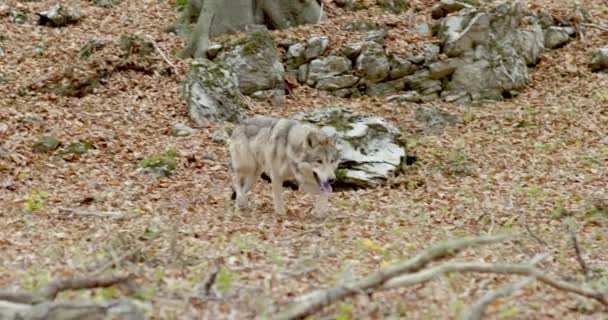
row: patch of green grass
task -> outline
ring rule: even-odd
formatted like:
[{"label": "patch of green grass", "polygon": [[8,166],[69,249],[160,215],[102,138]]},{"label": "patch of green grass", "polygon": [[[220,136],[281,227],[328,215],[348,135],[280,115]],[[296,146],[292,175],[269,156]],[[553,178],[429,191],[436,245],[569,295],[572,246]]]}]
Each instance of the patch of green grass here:
[{"label": "patch of green grass", "polygon": [[146,158],[141,161],[137,166],[145,173],[152,174],[158,176],[168,176],[172,174],[175,170],[177,165],[176,159],[176,153],[172,150],[167,150],[164,154],[160,155],[154,155]]},{"label": "patch of green grass", "polygon": [[187,5],[188,0],[175,0],[175,6],[179,8],[184,7]]},{"label": "patch of green grass", "polygon": [[225,268],[221,268],[221,269],[218,274],[216,280],[216,287],[220,292],[224,293],[228,291],[232,288],[233,280],[233,275],[229,270]]},{"label": "patch of green grass", "polygon": [[49,198],[49,194],[47,192],[34,190],[30,194],[26,196],[24,200],[25,200],[23,207],[24,210],[29,213],[44,208],[44,201]]},{"label": "patch of green grass", "polygon": [[338,320],[347,320],[351,319],[352,315],[352,309],[353,309],[352,305],[343,303],[338,307],[338,311],[335,319]]}]

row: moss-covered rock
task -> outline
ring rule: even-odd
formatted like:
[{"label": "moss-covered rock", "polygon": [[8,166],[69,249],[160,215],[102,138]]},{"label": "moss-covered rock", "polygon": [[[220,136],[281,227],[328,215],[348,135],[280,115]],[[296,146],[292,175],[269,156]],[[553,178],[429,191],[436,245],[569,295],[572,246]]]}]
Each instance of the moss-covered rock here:
[{"label": "moss-covered rock", "polygon": [[192,62],[192,67],[184,83],[184,95],[188,105],[190,118],[199,126],[203,126],[208,121],[220,121],[239,122],[244,116],[243,110],[244,103],[238,87],[238,80],[232,69],[223,64],[213,62],[207,59],[197,59]]},{"label": "moss-covered rock", "polygon": [[59,156],[65,159],[80,156],[85,154],[91,150],[97,149],[97,147],[92,143],[88,141],[77,141],[71,143],[57,153]]},{"label": "moss-covered rock", "polygon": [[273,89],[282,87],[284,82],[284,67],[274,41],[269,31],[265,28],[261,28],[252,32],[244,34],[239,38],[228,41],[222,44],[222,49],[214,60],[214,62],[223,63],[231,68],[238,79],[238,85],[241,92],[247,95],[257,91]]},{"label": "moss-covered rock", "polygon": [[53,136],[47,135],[43,136],[41,136],[35,143],[33,147],[33,148],[36,152],[43,153],[49,153],[57,149],[61,144],[61,143],[58,139]]},{"label": "moss-covered rock", "polygon": [[175,152],[170,150],[161,155],[153,155],[146,158],[140,161],[138,165],[138,170],[143,173],[159,177],[164,176],[168,176],[172,175],[175,170],[177,166],[176,157],[177,156]]},{"label": "moss-covered rock", "polygon": [[337,144],[340,154],[340,162],[336,174],[338,185],[360,187],[374,187],[380,185],[390,177],[397,175],[401,169],[402,163],[406,157],[405,147],[400,140],[401,132],[386,120],[380,117],[353,114],[348,108],[340,107],[326,108],[315,112],[294,114],[292,118],[314,124],[329,134],[337,137]]}]

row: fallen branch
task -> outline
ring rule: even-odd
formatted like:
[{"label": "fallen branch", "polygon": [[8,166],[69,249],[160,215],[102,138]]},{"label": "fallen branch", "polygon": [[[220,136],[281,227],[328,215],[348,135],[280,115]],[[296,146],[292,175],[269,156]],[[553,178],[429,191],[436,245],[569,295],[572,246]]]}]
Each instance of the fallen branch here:
[{"label": "fallen branch", "polygon": [[67,290],[73,290],[108,287],[124,282],[130,279],[132,275],[119,275],[121,276],[105,277],[101,277],[97,278],[93,277],[66,279],[60,279],[52,281],[48,284],[42,287],[38,291],[32,292],[18,292],[0,291],[0,300],[23,304],[35,304],[50,300],[54,300],[58,293]]},{"label": "fallen branch", "polygon": [[581,25],[598,29],[604,31],[608,32],[608,27],[603,26],[595,24],[589,23],[581,23]]},{"label": "fallen branch", "polygon": [[535,280],[535,277],[528,277],[518,281],[510,284],[510,285],[491,291],[487,293],[480,299],[468,309],[461,319],[466,320],[480,320],[488,305],[494,301],[500,298],[507,297],[518,291]]},{"label": "fallen branch", "polygon": [[425,267],[428,263],[452,256],[468,248],[504,241],[515,237],[510,235],[502,235],[498,236],[489,236],[454,240],[441,243],[424,251],[412,259],[400,262],[382,269],[347,285],[333,287],[328,289],[315,291],[295,299],[298,301],[285,311],[270,317],[272,319],[294,319],[304,317],[332,303],[361,292],[367,292],[370,290],[381,286],[391,279],[403,274],[415,272]]},{"label": "fallen branch", "polygon": [[569,231],[572,241],[573,247],[574,247],[577,259],[580,265],[586,281],[589,281],[590,274],[587,265],[582,257],[582,256],[576,233],[573,227],[569,225],[568,227]]},{"label": "fallen branch", "polygon": [[143,319],[144,316],[140,309],[133,303],[127,300],[116,300],[112,301],[105,301],[96,303],[92,302],[78,301],[45,302],[32,306],[33,305],[15,303],[0,301],[0,319],[7,320],[28,320],[51,319],[71,320],[92,319],[114,319],[118,318],[123,319]]},{"label": "fallen branch", "polygon": [[180,75],[179,72],[178,68],[170,61],[160,48],[156,42],[152,37],[148,35],[147,37],[149,41],[153,44],[154,47],[161,57],[169,66],[173,68],[174,73],[179,76]]}]

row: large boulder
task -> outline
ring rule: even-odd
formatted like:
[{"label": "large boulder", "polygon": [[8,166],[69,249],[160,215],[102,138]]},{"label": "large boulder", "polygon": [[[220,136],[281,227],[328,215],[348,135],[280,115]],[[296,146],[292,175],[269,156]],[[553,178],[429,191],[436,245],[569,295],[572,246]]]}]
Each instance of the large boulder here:
[{"label": "large boulder", "polygon": [[270,33],[266,28],[260,28],[236,39],[228,41],[223,44],[223,48],[218,54],[214,61],[224,63],[232,68],[238,79],[239,88],[242,93],[248,95],[257,91],[273,89],[283,87],[285,70],[281,62],[281,58]]},{"label": "large boulder", "polygon": [[524,6],[519,2],[501,4],[492,10],[486,11],[468,9],[457,15],[447,17],[441,23],[438,36],[441,42],[443,53],[452,59],[461,59],[452,72],[449,67],[440,71],[435,77],[453,72],[450,81],[442,95],[458,102],[466,102],[484,100],[500,100],[525,87],[528,81],[528,72],[527,65],[535,64],[544,48],[545,36],[540,25],[534,24],[528,30],[520,29],[521,21],[525,14]]},{"label": "large boulder", "polygon": [[238,79],[231,69],[221,64],[215,63],[206,59],[197,59],[192,62],[192,68],[184,83],[184,93],[189,109],[189,115],[193,122],[200,126],[204,126],[209,121],[222,121],[239,122],[244,116],[242,111],[243,103],[242,96],[238,87]]},{"label": "large boulder", "polygon": [[349,108],[335,107],[308,113],[296,113],[291,118],[315,124],[330,135],[337,137],[337,146],[341,154],[339,167],[336,173],[338,184],[362,187],[375,187],[380,185],[389,178],[398,174],[406,157],[405,146],[399,141],[400,131],[395,126],[382,117],[353,114]]}]

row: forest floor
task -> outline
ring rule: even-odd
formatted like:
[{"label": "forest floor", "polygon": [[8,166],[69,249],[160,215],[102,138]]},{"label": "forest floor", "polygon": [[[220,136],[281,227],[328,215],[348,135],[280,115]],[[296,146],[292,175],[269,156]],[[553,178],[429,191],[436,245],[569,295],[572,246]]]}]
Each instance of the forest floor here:
[{"label": "forest floor", "polygon": [[[134,273],[133,286],[62,293],[58,299],[133,297],[147,307],[150,319],[247,319],[261,316],[272,305],[283,307],[297,295],[334,284],[342,279],[364,275],[401,258],[411,257],[433,243],[457,237],[525,231],[525,224],[542,242],[527,235],[518,241],[466,251],[458,261],[524,262],[537,253],[549,252],[550,257],[538,266],[559,278],[580,283],[584,281],[567,226],[575,229],[584,259],[593,272],[592,282],[608,287],[608,217],[605,204],[608,193],[608,74],[591,73],[587,66],[593,48],[608,44],[608,32],[592,28],[561,49],[544,53],[538,65],[530,71],[530,85],[514,99],[472,107],[433,102],[428,104],[462,117],[462,124],[430,132],[414,120],[415,104],[391,104],[380,98],[341,99],[303,86],[295,88],[283,107],[247,100],[249,114],[284,116],[296,111],[308,111],[331,105],[349,105],[354,111],[383,116],[397,124],[408,137],[408,152],[419,160],[382,188],[334,193],[331,198],[332,214],[321,222],[310,213],[312,197],[286,190],[289,217],[281,218],[273,214],[269,185],[259,181],[252,196],[252,212],[235,215],[231,204],[226,145],[211,139],[223,126],[214,123],[185,138],[171,135],[174,123],[190,124],[180,85],[191,61],[175,58],[186,41],[162,30],[177,18],[174,1],[121,1],[110,8],[96,7],[93,1],[70,1],[86,15],[81,22],[62,28],[36,26],[36,14],[57,2],[4,0],[0,5],[0,289],[34,289],[55,278],[121,271]],[[348,299],[320,312],[321,317],[439,319],[453,318],[487,291],[513,281],[517,277],[470,274],[452,274],[418,286]],[[177,73],[156,72],[169,66],[155,51],[155,71],[147,73],[129,69],[111,73],[93,93],[80,97],[63,97],[35,86],[79,64],[78,51],[92,38],[116,42],[123,32],[151,38],[176,66]],[[488,318],[547,319],[607,319],[608,312],[594,302],[555,290],[538,282],[490,305]],[[385,14],[375,7],[352,13],[326,5],[330,19],[322,24],[274,33],[278,40],[328,34],[332,46],[364,35],[342,31],[346,22],[361,19],[392,21],[397,25],[387,39],[390,50],[416,50],[415,42],[429,40],[413,33],[413,24],[428,20],[432,0],[409,1],[421,11],[399,15]],[[44,134],[53,134],[66,145],[79,140],[91,141],[97,148],[81,156],[67,158],[34,152],[32,146]],[[137,165],[143,158],[169,150],[177,152],[177,169],[171,177],[156,178],[136,173]],[[533,5],[565,19],[576,17],[572,0],[541,0]],[[216,264],[223,266],[216,283],[217,295],[203,298],[199,288]],[[584,1],[596,23],[608,22],[608,4],[601,0]],[[10,23],[10,9],[16,9],[28,16],[24,24]]]}]

